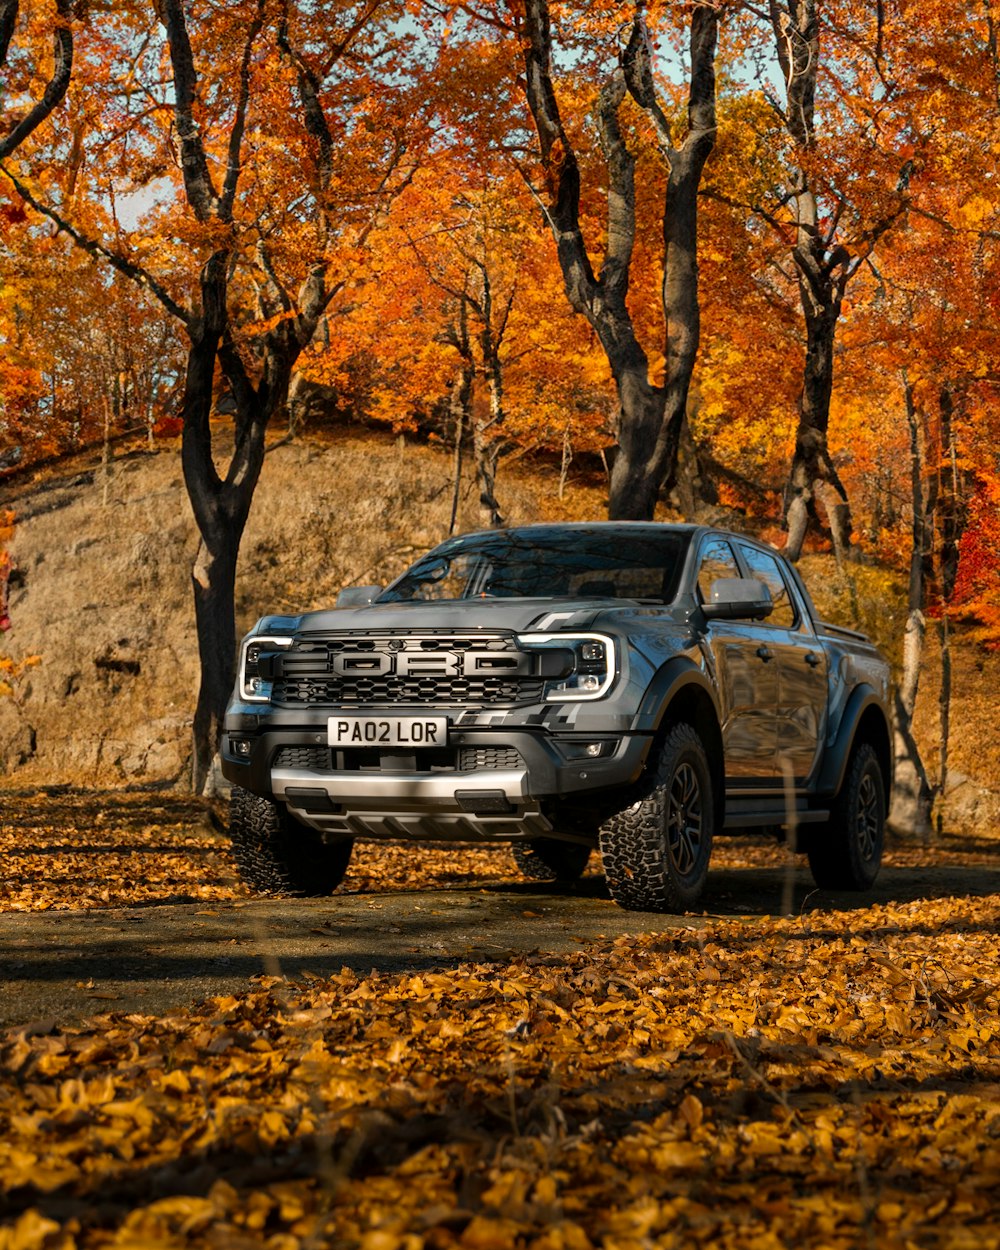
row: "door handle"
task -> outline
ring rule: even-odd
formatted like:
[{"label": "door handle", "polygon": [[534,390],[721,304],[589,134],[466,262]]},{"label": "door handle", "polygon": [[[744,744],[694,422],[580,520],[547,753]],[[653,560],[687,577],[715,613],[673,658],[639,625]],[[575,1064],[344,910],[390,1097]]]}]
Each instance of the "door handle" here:
[{"label": "door handle", "polygon": [[765,663],[770,661],[772,657],[772,653],[766,645],[761,644],[756,650],[756,655]]},{"label": "door handle", "polygon": [[812,667],[815,668],[819,666],[821,662],[821,658],[814,652],[811,651],[806,653],[804,657],[806,663]]}]

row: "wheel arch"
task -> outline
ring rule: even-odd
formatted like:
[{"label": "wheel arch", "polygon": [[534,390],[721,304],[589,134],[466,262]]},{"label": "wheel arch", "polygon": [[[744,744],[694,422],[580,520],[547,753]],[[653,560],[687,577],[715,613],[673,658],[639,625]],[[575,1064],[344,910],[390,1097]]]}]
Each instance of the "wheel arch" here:
[{"label": "wheel arch", "polygon": [[722,732],[714,692],[709,679],[697,665],[686,659],[669,662],[661,668],[652,682],[643,711],[658,740],[676,724],[687,723],[695,729],[704,745],[711,773],[716,829],[721,829],[724,822],[725,792],[725,770]]},{"label": "wheel arch", "polygon": [[838,794],[843,784],[851,754],[856,744],[866,742],[872,747],[878,760],[885,783],[886,816],[891,800],[894,762],[891,731],[882,702],[872,687],[863,685],[855,689],[847,703],[834,744],[827,750],[820,781],[819,790],[821,794],[831,796]]}]

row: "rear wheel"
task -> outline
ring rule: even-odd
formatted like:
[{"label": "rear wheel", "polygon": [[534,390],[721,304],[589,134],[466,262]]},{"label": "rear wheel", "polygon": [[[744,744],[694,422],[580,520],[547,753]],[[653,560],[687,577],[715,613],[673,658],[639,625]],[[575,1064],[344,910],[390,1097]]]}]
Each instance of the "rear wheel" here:
[{"label": "rear wheel", "polygon": [[530,841],[513,843],[511,847],[513,859],[522,874],[532,880],[569,883],[577,880],[583,875],[590,858],[592,848],[583,844],[567,842],[552,838],[541,837]]},{"label": "rear wheel", "polygon": [[606,820],[600,830],[600,846],[607,884],[613,900],[631,910],[674,912],[687,910],[697,902],[706,882],[714,827],[714,804],[711,774],[704,746],[694,727],[680,723],[667,732],[654,767],[633,793],[632,802]]},{"label": "rear wheel", "polygon": [[863,891],[871,888],[878,874],[883,850],[886,810],[885,783],[877,755],[869,743],[863,742],[855,746],[850,757],[844,782],[833,804],[829,822],[810,830],[807,851],[813,878],[821,889]]},{"label": "rear wheel", "polygon": [[230,804],[230,834],[233,852],[242,880],[252,889],[260,894],[283,896],[322,896],[330,894],[342,880],[347,870],[353,847],[353,838],[326,844],[317,832],[293,818],[284,806],[239,787],[233,788]]}]

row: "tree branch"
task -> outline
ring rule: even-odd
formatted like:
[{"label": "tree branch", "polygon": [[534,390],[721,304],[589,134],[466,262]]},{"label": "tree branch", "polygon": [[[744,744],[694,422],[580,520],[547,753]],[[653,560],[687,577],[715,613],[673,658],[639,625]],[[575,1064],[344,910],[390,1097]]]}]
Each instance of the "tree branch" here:
[{"label": "tree branch", "polygon": [[[71,23],[74,15],[73,0],[56,0],[56,24],[53,37],[54,47],[54,63],[51,77],[46,85],[42,98],[33,106],[22,120],[14,125],[8,134],[0,139],[0,160],[5,159],[54,111],[64,98],[70,82],[73,59],[73,39]],[[5,64],[16,24],[18,12],[18,0],[4,0],[0,12],[0,65]]]},{"label": "tree branch", "polygon": [[652,69],[652,49],[641,8],[633,21],[629,40],[622,56],[621,62],[625,80],[630,94],[636,102],[651,118],[659,141],[661,152],[669,159],[673,149],[670,125],[657,99]]},{"label": "tree branch", "polygon": [[189,330],[193,327],[195,315],[176,301],[159,281],[144,267],[117,254],[98,241],[85,235],[64,218],[54,209],[38,200],[21,181],[4,166],[0,166],[0,170],[7,177],[23,200],[38,212],[55,224],[59,231],[67,234],[83,250],[92,256],[102,256],[116,270],[150,291],[170,314],[182,321]]},{"label": "tree branch", "polygon": [[623,305],[627,296],[636,229],[634,176],[635,160],[622,137],[619,121],[618,111],[626,93],[626,76],[618,69],[601,88],[598,105],[598,134],[609,177],[607,231],[607,244],[599,281],[602,293],[614,306]]},{"label": "tree branch", "polygon": [[0,0],[0,66],[6,65],[9,48],[16,26],[18,16],[19,0]]},{"label": "tree branch", "polygon": [[236,111],[228,145],[227,168],[218,210],[220,219],[230,222],[241,168],[241,149],[245,128],[250,86],[250,61],[254,44],[263,24],[264,0],[258,0],[257,14],[249,27],[243,50],[239,79],[239,90]]},{"label": "tree branch", "polygon": [[[318,145],[317,167],[319,175],[319,189],[321,193],[328,190],[332,178],[334,141],[320,101],[320,83],[316,74],[297,51],[293,49],[288,36],[288,18],[287,4],[278,34],[278,46],[292,62],[296,70],[300,100],[302,105],[306,130]],[[377,5],[371,3],[358,21],[363,23]],[[342,45],[341,56],[349,39]],[[357,22],[352,32],[358,28]]]},{"label": "tree branch", "polygon": [[547,0],[526,0],[523,22],[523,41],[527,100],[538,133],[542,165],[545,172],[549,202],[547,208],[555,239],[569,299],[576,310],[584,312],[592,305],[595,295],[596,281],[587,253],[580,225],[580,173],[577,158],[563,126],[552,80],[551,57],[551,33]]},{"label": "tree branch", "polygon": [[203,223],[218,215],[220,206],[209,169],[200,127],[194,116],[194,106],[197,84],[197,73],[187,29],[182,0],[161,0],[160,13],[167,35],[170,58],[173,71],[175,101],[174,108],[176,132],[181,144],[181,163],[186,195],[198,221]]}]

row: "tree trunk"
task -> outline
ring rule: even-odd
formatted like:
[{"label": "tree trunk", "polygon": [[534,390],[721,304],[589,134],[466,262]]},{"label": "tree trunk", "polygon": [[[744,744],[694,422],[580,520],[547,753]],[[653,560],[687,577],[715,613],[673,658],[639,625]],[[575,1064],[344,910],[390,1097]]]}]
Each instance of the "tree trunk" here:
[{"label": "tree trunk", "polygon": [[[203,318],[191,336],[181,413],[183,421],[181,457],[185,484],[201,539],[192,574],[201,677],[193,724],[192,755],[192,782],[195,793],[202,793],[211,778],[224,712],[233,687],[236,639],[234,592],[238,551],[263,462],[265,430],[271,415],[286,402],[291,367],[269,343],[260,390],[251,387],[234,353],[224,340],[229,256],[225,251],[214,253],[201,272]],[[212,452],[211,416],[216,362],[221,363],[235,400],[235,445],[225,478],[218,476]]]},{"label": "tree trunk", "polygon": [[494,313],[490,277],[484,265],[481,270],[483,279],[482,306],[482,328],[479,336],[489,399],[488,418],[477,418],[474,424],[474,450],[479,487],[480,521],[483,528],[502,528],[506,523],[501,513],[495,490],[498,463],[505,450],[506,444],[504,429],[505,420],[503,363],[500,357],[500,338],[494,331]]},{"label": "tree trunk", "polygon": [[454,443],[453,458],[453,487],[448,535],[452,535],[455,531],[460,498],[467,411],[471,400],[472,384],[472,373],[463,366],[453,384],[450,402]]},{"label": "tree trunk", "polygon": [[[661,486],[673,486],[681,427],[700,337],[697,255],[698,190],[705,162],[714,145],[716,132],[714,63],[718,31],[718,10],[711,4],[696,5],[691,13],[690,39],[691,68],[686,136],[677,148],[672,126],[658,99],[642,5],[637,10],[619,66],[601,88],[597,111],[597,131],[607,171],[607,240],[599,275],[592,266],[580,218],[581,169],[562,121],[552,75],[552,42],[547,0],[527,0],[524,10],[525,91],[537,131],[548,196],[547,212],[570,305],[590,322],[605,353],[616,384],[619,402],[618,445],[610,480],[609,515],[612,519],[652,519]],[[636,234],[634,159],[620,130],[619,111],[627,93],[647,115],[654,129],[668,172],[662,219],[665,382],[661,387],[650,382],[649,358],[637,339],[628,304],[628,291]]]},{"label": "tree trunk", "polygon": [[685,520],[692,521],[703,515],[706,509],[716,507],[719,501],[717,489],[695,443],[689,419],[685,416],[681,426],[676,479],[673,493],[678,508]]},{"label": "tree trunk", "polygon": [[[610,520],[649,520],[653,517],[662,479],[654,462],[657,436],[667,423],[665,390],[651,385],[646,377],[647,367],[644,359],[640,370],[622,367],[616,370],[614,361],[610,361],[619,390],[620,408],[618,432],[618,447],[611,470],[608,515]],[[676,455],[675,439],[671,430],[669,443],[665,448],[668,468],[671,454]]]},{"label": "tree trunk", "polygon": [[573,453],[569,425],[564,426],[564,433],[560,469],[558,492],[559,501],[563,500],[569,470],[573,457]]},{"label": "tree trunk", "polygon": [[200,663],[200,680],[192,730],[192,788],[195,794],[211,793],[213,789],[213,762],[218,750],[225,709],[232,691],[235,678],[236,623],[235,618],[235,578],[243,525],[237,527],[220,518],[211,535],[212,547],[202,538],[192,571],[192,582]]},{"label": "tree trunk", "polygon": [[895,701],[895,747],[896,763],[891,815],[892,825],[928,838],[931,832],[931,813],[935,791],[930,782],[926,768],[912,731],[923,659],[926,628],[925,610],[926,588],[924,564],[930,544],[931,518],[928,513],[923,486],[923,464],[919,428],[912,387],[904,372],[904,399],[910,439],[910,459],[913,511],[907,618],[904,635],[903,664]]},{"label": "tree trunk", "polygon": [[777,56],[786,88],[785,122],[794,153],[787,176],[788,196],[793,211],[795,235],[792,249],[807,337],[796,444],[785,495],[786,555],[793,560],[799,559],[810,522],[817,522],[817,486],[824,482],[831,490],[826,492],[828,521],[834,548],[840,562],[850,549],[851,521],[847,495],[829,456],[827,437],[834,368],[835,335],[845,287],[850,275],[850,253],[841,245],[834,245],[833,234],[826,235],[810,172],[810,159],[816,151],[815,98],[821,56],[818,0],[770,0],[770,15]]},{"label": "tree trunk", "polygon": [[[941,666],[941,686],[939,698],[940,752],[938,784],[937,788],[938,796],[942,799],[947,791],[950,738],[950,719],[952,684],[952,667],[950,643],[950,623],[947,608],[945,608],[939,623],[939,631]],[[942,833],[942,816],[939,811],[938,822],[938,833]]]},{"label": "tree trunk", "polygon": [[[836,328],[841,309],[841,301],[830,280],[818,271],[819,266],[809,265],[812,281],[799,280],[807,332],[807,346],[795,449],[786,490],[785,518],[788,537],[784,554],[794,561],[799,560],[810,522],[818,520],[816,502],[820,494],[820,484],[827,484],[831,489],[826,496],[829,526],[835,553],[841,560],[850,550],[851,519],[847,495],[830,457],[828,446],[828,430],[834,370],[834,353]],[[803,266],[810,264],[807,257],[802,257]]]},{"label": "tree trunk", "polygon": [[966,511],[960,495],[960,485],[954,429],[955,400],[952,388],[947,384],[942,386],[939,396],[941,451],[944,471],[939,474],[938,511],[940,526],[939,570],[942,613],[939,628],[941,659],[941,687],[939,701],[941,742],[938,792],[942,798],[947,788],[950,727],[950,710],[952,687],[952,671],[949,610],[957,578],[959,559],[959,544],[966,524]]}]

